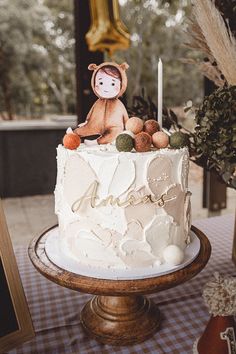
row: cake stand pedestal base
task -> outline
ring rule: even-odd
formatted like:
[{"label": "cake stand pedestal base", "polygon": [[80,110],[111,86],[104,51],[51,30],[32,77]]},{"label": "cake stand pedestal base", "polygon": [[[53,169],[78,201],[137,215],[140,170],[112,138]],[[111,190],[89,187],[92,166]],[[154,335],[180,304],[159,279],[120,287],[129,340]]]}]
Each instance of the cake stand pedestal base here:
[{"label": "cake stand pedestal base", "polygon": [[157,330],[160,325],[160,312],[157,306],[145,297],[140,295],[141,296],[94,296],[84,307],[81,313],[81,319],[84,329],[92,336],[100,342],[107,344],[118,345],[128,345],[144,341],[153,335]]},{"label": "cake stand pedestal base", "polygon": [[148,278],[120,280],[99,278],[77,274],[59,267],[49,259],[45,250],[45,246],[51,230],[55,229],[58,226],[54,226],[48,229],[38,237],[32,240],[29,246],[29,256],[33,264],[39,272],[52,281],[62,286],[75,290],[96,295],[85,305],[81,313],[81,317],[82,325],[89,335],[106,344],[121,345],[126,345],[141,342],[152,336],[158,330],[160,323],[160,313],[156,305],[142,295],[146,294],[150,294],[162,291],[171,288],[192,278],[204,268],[207,263],[211,253],[211,246],[206,236],[193,225],[191,229],[200,240],[200,249],[198,253],[191,263],[178,270],[174,270],[169,273]]}]

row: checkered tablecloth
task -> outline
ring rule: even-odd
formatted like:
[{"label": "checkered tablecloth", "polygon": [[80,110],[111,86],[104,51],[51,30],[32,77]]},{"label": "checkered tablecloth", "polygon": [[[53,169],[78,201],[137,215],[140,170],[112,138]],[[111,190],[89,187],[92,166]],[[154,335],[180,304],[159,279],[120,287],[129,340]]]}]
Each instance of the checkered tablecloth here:
[{"label": "checkered tablecloth", "polygon": [[35,270],[27,256],[27,250],[21,246],[15,250],[22,280],[29,306],[36,334],[34,339],[9,352],[11,354],[73,354],[77,353],[86,354],[110,354],[114,353],[131,354],[137,353],[174,354],[185,354],[192,353],[192,347],[194,340],[200,336],[209,318],[208,312],[201,297],[202,288],[216,270],[223,274],[236,275],[236,269],[231,260],[234,219],[234,215],[229,215],[197,221],[193,223],[208,236],[212,246],[212,256],[206,268],[193,279],[184,284],[151,296],[162,312],[162,321],[161,328],[152,338],[141,344],[125,347],[117,347],[100,344],[86,335],[81,326],[79,314],[84,304],[92,296],[73,291],[59,286],[46,279]]}]

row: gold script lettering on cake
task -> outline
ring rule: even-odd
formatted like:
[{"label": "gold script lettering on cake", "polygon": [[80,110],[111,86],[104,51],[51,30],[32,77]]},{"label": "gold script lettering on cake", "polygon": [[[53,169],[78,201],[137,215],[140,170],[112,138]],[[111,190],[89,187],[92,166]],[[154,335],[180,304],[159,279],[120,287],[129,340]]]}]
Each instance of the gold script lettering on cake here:
[{"label": "gold script lettering on cake", "polygon": [[167,196],[171,189],[175,187],[175,185],[171,185],[168,190],[159,197],[154,196],[150,194],[139,197],[137,197],[130,193],[123,201],[119,198],[112,195],[109,195],[107,198],[100,200],[97,194],[99,183],[95,180],[89,187],[85,193],[82,197],[78,199],[73,203],[71,208],[73,212],[77,212],[81,208],[82,204],[89,201],[92,208],[103,207],[108,205],[121,207],[134,206],[142,203],[144,204],[150,202],[156,204],[160,207],[164,207],[166,203],[176,199],[176,196]]}]

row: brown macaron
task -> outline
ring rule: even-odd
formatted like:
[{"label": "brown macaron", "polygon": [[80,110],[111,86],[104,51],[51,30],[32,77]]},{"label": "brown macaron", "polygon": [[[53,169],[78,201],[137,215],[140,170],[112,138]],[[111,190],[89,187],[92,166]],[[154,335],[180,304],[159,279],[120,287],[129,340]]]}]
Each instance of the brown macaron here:
[{"label": "brown macaron", "polygon": [[169,136],[165,133],[161,131],[158,131],[152,135],[152,141],[154,146],[159,149],[162,148],[166,148],[168,146],[169,142]]},{"label": "brown macaron", "polygon": [[136,134],[140,133],[143,129],[144,124],[143,120],[137,117],[132,117],[130,118],[129,118],[125,125],[126,130],[128,130]]},{"label": "brown macaron", "polygon": [[139,152],[145,152],[150,151],[152,142],[152,138],[151,137],[148,133],[144,132],[141,132],[135,136],[134,145],[136,151]]},{"label": "brown macaron", "polygon": [[159,131],[160,129],[159,125],[157,121],[153,119],[149,119],[151,120],[147,120],[144,124],[144,130],[143,128],[144,132],[145,132],[152,136],[155,132]]}]

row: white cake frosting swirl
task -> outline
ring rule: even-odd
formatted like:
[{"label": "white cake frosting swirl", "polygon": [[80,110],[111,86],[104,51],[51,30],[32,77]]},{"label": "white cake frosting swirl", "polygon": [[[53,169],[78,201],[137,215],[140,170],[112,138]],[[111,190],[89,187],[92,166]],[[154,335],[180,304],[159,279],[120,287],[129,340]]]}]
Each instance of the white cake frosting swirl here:
[{"label": "white cake frosting swirl", "polygon": [[57,151],[58,170],[55,194],[55,208],[59,223],[60,239],[61,248],[66,255],[82,263],[98,267],[119,269],[156,266],[164,262],[163,251],[169,245],[175,245],[184,250],[189,240],[189,230],[191,222],[190,195],[187,188],[189,157],[188,148],[176,149],[161,149],[143,153],[131,152],[118,152],[113,145],[87,146],[83,144],[76,150],[69,150],[59,145]]}]

